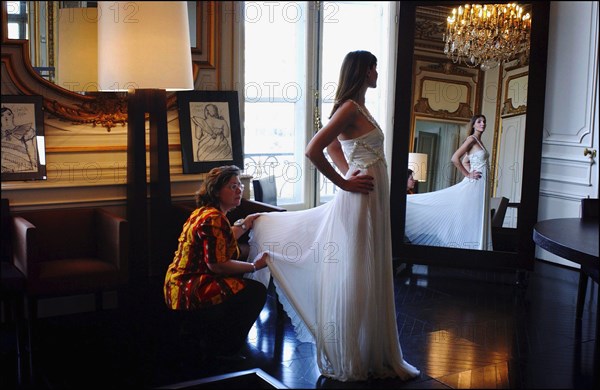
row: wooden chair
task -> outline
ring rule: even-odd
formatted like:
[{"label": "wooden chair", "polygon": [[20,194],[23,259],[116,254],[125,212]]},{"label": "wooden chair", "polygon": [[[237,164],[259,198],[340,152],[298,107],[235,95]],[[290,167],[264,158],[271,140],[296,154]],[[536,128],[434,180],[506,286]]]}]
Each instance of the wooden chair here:
[{"label": "wooden chair", "polygon": [[599,218],[599,198],[585,198],[581,200],[581,217],[584,219],[588,219]]},{"label": "wooden chair", "polygon": [[491,218],[492,240],[494,251],[504,251],[513,252],[517,250],[517,231],[515,228],[507,227],[503,227],[504,220],[506,215],[507,209],[511,207],[518,207],[518,204],[511,204],[508,198],[504,197],[494,197],[490,199]]},{"label": "wooden chair", "polygon": [[505,197],[493,197],[490,199],[491,221],[491,227],[502,227],[508,206],[509,202],[509,199]]},{"label": "wooden chair", "polygon": [[277,194],[276,181],[274,176],[269,176],[262,178],[253,180],[254,199],[259,202],[261,202],[277,206]]}]

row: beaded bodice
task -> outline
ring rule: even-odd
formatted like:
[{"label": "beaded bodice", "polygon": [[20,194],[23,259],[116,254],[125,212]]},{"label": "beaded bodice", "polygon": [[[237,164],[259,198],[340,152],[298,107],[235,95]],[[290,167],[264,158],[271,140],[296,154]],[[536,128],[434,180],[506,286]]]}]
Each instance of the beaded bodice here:
[{"label": "beaded bodice", "polygon": [[474,138],[482,149],[480,149],[470,154],[469,155],[470,167],[470,171],[475,171],[483,172],[487,167],[488,160],[489,156],[489,153],[478,139],[474,137]]},{"label": "beaded bodice", "polygon": [[373,126],[373,130],[363,135],[353,139],[344,140],[340,140],[341,145],[348,163],[361,169],[365,169],[378,162],[386,163],[383,146],[384,142],[384,135],[381,129],[373,117],[357,103],[351,100],[355,104],[358,109],[367,119]]}]

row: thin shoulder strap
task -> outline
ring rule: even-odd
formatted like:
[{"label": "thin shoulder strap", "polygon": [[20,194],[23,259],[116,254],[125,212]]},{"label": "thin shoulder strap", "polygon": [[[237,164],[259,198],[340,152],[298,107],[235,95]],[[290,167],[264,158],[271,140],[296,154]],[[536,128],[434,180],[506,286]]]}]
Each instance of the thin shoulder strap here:
[{"label": "thin shoulder strap", "polygon": [[362,108],[357,102],[352,99],[347,99],[355,105],[360,112],[363,112]]},{"label": "thin shoulder strap", "polygon": [[364,109],[355,101],[351,99],[347,99],[350,101],[354,104],[362,115],[375,127],[379,128],[379,126],[375,120],[370,114],[369,112]]},{"label": "thin shoulder strap", "polygon": [[486,150],[484,146],[474,135],[470,135],[469,137],[473,137],[482,149]]}]

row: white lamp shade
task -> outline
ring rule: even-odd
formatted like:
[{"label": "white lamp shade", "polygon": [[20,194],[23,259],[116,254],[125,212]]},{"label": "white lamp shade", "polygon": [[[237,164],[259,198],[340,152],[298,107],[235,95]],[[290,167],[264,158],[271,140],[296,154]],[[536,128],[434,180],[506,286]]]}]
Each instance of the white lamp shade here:
[{"label": "white lamp shade", "polygon": [[427,154],[421,153],[409,153],[409,157],[408,168],[413,171],[413,178],[418,181],[426,181],[427,177]]},{"label": "white lamp shade", "polygon": [[60,8],[58,15],[58,48],[57,71],[57,85],[71,91],[79,92],[98,91],[98,83],[97,24],[98,17],[97,8]]},{"label": "white lamp shade", "polygon": [[189,25],[186,2],[156,2],[152,1],[132,2],[120,2],[98,1],[99,16],[98,29],[98,75],[99,91],[127,91],[131,89],[164,89],[168,91],[194,89],[192,67]]}]

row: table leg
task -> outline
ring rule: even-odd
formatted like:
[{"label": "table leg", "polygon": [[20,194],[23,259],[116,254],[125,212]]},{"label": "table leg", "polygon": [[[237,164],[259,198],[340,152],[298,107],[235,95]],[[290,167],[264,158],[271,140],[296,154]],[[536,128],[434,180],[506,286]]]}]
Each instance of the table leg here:
[{"label": "table leg", "polygon": [[578,287],[577,301],[576,310],[576,318],[582,318],[583,308],[585,301],[585,297],[587,290],[588,275],[580,269],[580,275]]}]

